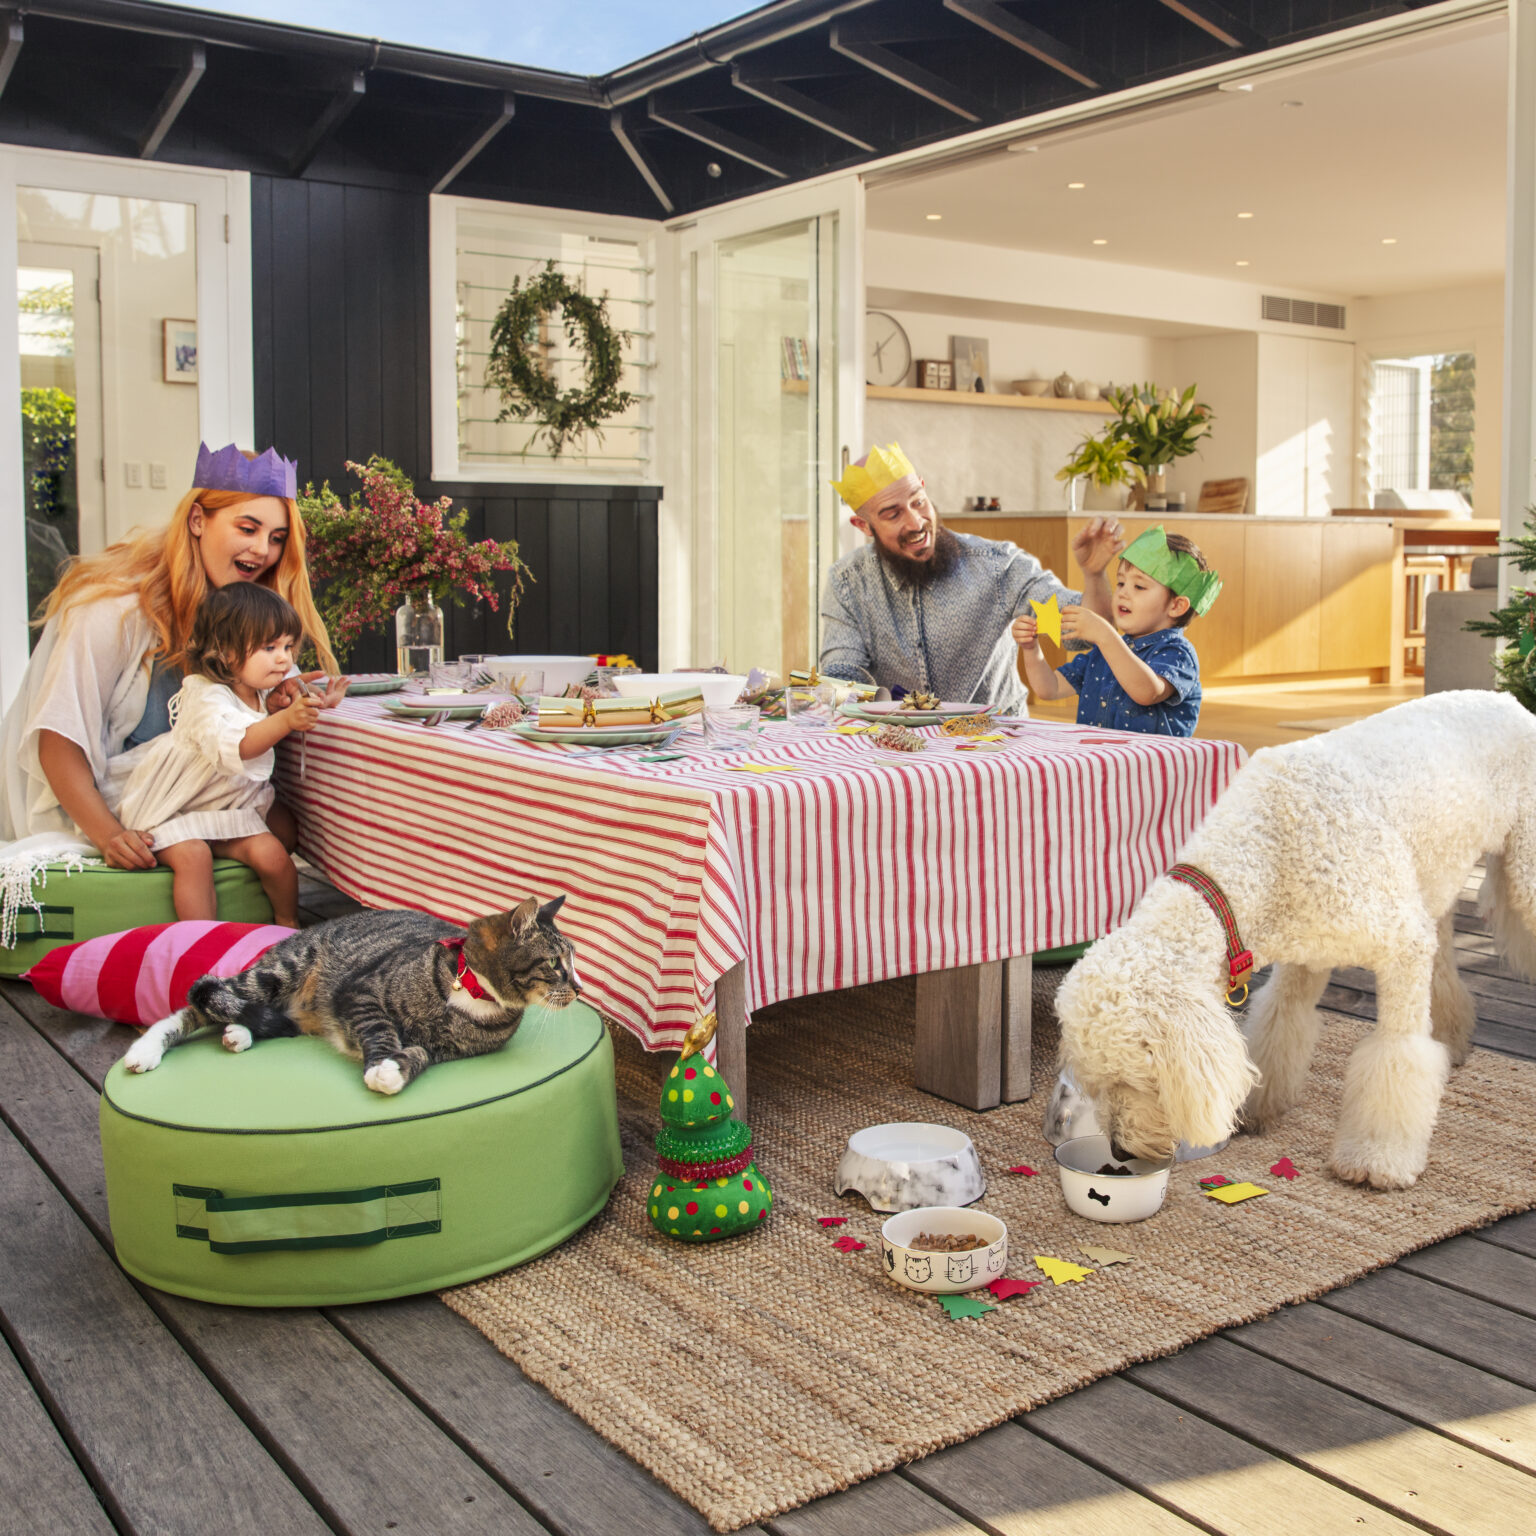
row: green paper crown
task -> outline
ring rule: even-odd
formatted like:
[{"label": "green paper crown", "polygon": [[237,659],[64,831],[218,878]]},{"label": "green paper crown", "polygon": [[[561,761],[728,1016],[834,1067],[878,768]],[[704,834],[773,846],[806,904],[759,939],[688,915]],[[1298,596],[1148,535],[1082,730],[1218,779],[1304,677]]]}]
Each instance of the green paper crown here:
[{"label": "green paper crown", "polygon": [[1121,558],[1178,595],[1186,598],[1196,616],[1205,616],[1222,588],[1221,578],[1216,570],[1202,570],[1192,555],[1170,549],[1163,525],[1158,525],[1143,531],[1122,553]]}]

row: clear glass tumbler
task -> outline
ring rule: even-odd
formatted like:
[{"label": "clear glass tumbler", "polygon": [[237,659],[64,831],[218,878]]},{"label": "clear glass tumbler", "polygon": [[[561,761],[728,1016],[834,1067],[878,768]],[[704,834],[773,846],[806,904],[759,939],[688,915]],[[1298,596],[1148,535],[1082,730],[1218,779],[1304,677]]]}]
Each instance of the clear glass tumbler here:
[{"label": "clear glass tumbler", "polygon": [[760,707],[753,705],[739,705],[721,709],[705,707],[703,723],[705,741],[713,748],[730,747],[745,748],[756,743],[761,734],[762,725]]},{"label": "clear glass tumbler", "polygon": [[830,682],[823,682],[815,685],[793,684],[786,688],[785,697],[786,720],[791,724],[804,729],[825,730],[831,727],[837,707],[838,685]]}]

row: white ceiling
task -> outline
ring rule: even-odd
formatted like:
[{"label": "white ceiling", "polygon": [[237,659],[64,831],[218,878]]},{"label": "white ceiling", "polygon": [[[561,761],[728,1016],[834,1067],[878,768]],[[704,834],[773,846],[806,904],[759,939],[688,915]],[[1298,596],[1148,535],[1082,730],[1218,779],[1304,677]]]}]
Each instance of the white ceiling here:
[{"label": "white ceiling", "polygon": [[867,207],[868,228],[1126,263],[1355,298],[1443,287],[1503,276],[1505,228],[1505,159],[1508,34],[1503,18],[1450,27],[1414,40],[1275,75],[1254,75],[1252,92],[1214,90],[1154,115],[1076,129],[1070,138],[1041,136],[1035,153],[992,151],[968,164],[871,185]]}]

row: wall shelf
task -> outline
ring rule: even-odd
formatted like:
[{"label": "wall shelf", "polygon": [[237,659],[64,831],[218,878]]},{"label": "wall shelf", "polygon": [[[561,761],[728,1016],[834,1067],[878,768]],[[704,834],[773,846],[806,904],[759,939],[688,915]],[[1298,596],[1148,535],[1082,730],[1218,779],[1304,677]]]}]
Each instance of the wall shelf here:
[{"label": "wall shelf", "polygon": [[976,393],[903,387],[866,386],[866,398],[870,400],[910,401],[939,405],[996,407],[1078,413],[1107,416],[1115,414],[1113,406],[1101,399],[1089,401],[1049,396],[1025,396],[1016,394]]}]

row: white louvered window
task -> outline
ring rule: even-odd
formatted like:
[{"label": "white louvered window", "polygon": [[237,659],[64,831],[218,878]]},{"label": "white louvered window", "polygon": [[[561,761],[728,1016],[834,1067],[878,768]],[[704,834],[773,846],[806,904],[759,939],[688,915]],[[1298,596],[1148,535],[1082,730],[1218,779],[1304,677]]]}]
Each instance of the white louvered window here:
[{"label": "white louvered window", "polygon": [[1471,351],[1372,360],[1367,369],[1369,489],[1373,499],[1381,492],[1454,491],[1473,503],[1476,358]]},{"label": "white louvered window", "polygon": [[[577,214],[569,215],[466,200],[433,198],[433,429],[435,474],[438,479],[651,483],[656,455],[653,375],[656,355],[656,301],[655,240],[649,225]],[[498,390],[486,381],[492,325],[515,280],[537,279],[549,263],[590,295],[606,297],[609,324],[623,335],[624,372],[621,387],[634,397],[630,406],[596,431],[587,431],[557,455],[537,421],[502,420],[504,403]],[[583,388],[588,373],[583,353],[569,341],[557,313],[531,338],[561,391]],[[445,303],[444,266],[451,268],[451,310]]]}]

